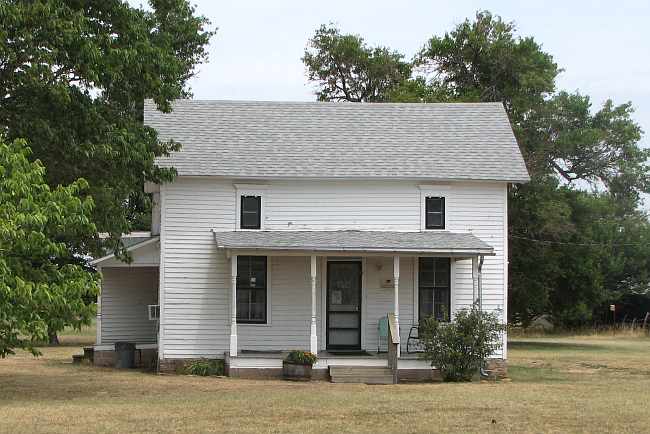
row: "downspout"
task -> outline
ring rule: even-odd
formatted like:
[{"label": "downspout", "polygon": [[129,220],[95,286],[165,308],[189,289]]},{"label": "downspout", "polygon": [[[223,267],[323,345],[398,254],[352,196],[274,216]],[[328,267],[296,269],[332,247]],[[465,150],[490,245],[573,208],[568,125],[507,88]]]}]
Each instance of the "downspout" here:
[{"label": "downspout", "polygon": [[[482,310],[482,269],[484,261],[484,256],[481,255],[479,260],[478,269],[478,309],[480,313]],[[480,367],[480,377],[489,378],[489,372],[486,371],[485,366]]]},{"label": "downspout", "polygon": [[479,260],[478,269],[478,306],[479,312],[482,311],[482,269],[484,261],[484,256],[481,255]]}]

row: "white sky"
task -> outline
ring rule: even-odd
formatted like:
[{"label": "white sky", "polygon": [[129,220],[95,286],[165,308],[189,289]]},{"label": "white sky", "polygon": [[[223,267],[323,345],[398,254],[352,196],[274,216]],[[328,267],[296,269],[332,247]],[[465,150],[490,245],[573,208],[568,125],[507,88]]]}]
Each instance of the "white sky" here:
[{"label": "white sky", "polygon": [[[589,1],[565,0],[530,1],[504,0],[479,1],[463,0],[348,0],[344,1],[236,0],[231,1],[193,0],[199,13],[207,16],[218,30],[209,47],[209,63],[200,66],[198,74],[190,83],[195,99],[314,100],[313,87],[307,82],[301,58],[308,39],[321,24],[335,22],[343,32],[360,34],[370,45],[384,45],[402,52],[409,60],[432,35],[442,35],[480,9],[487,9],[509,21],[516,21],[520,35],[534,37],[565,71],[558,79],[558,88],[590,95],[595,108],[609,97],[616,103],[632,101],[636,110],[634,117],[644,130],[650,132],[650,0]],[[648,147],[650,141],[644,137],[641,142]],[[129,0],[138,6],[143,0]]]},{"label": "white sky", "polygon": [[198,76],[190,82],[196,99],[314,100],[313,89],[306,79],[301,58],[308,39],[320,24],[333,22],[339,25],[342,32],[360,34],[370,44],[388,46],[403,53],[410,59],[431,35],[441,35],[480,9],[487,9],[517,23],[520,35],[533,36],[565,71],[558,79],[558,88],[589,94],[596,106],[609,97],[616,103],[632,101],[636,109],[635,117],[645,131],[650,131],[650,2],[639,0],[595,1],[555,0],[539,2],[498,0],[481,2],[468,0],[388,1],[329,0],[325,2],[244,0],[230,1],[195,0],[198,12],[208,17],[219,30],[211,41],[209,63],[200,67]]}]

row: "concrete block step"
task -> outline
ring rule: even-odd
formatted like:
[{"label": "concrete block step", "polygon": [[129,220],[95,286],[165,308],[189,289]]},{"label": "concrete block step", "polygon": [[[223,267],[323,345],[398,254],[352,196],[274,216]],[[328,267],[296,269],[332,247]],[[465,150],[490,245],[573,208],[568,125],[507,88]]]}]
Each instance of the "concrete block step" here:
[{"label": "concrete block step", "polygon": [[374,384],[393,384],[393,376],[392,372],[389,368],[381,367],[339,366],[329,366],[329,372],[332,383],[351,383]]}]

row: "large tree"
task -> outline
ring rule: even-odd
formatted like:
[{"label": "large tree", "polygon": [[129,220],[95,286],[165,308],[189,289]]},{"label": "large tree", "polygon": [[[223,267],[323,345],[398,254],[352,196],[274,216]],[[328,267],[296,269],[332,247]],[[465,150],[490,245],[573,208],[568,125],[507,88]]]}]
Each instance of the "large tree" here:
[{"label": "large tree", "polygon": [[[587,321],[596,307],[604,301],[612,301],[629,291],[647,291],[649,283],[650,249],[640,241],[650,236],[650,226],[646,215],[639,210],[640,193],[649,191],[648,160],[650,153],[639,146],[641,130],[631,117],[631,103],[616,106],[609,100],[594,112],[589,97],[576,93],[556,92],[555,79],[561,71],[552,58],[532,37],[518,37],[514,25],[484,10],[442,36],[433,36],[413,60],[414,75],[384,88],[384,94],[376,97],[376,101],[423,102],[456,101],[498,101],[503,103],[508,113],[532,179],[529,184],[511,186],[509,207],[510,255],[510,315],[526,324],[535,315],[550,313],[561,323],[573,325]],[[329,68],[331,74],[318,77],[319,83],[335,82],[338,68],[334,65]],[[322,47],[318,57],[335,59],[328,51],[333,44]],[[351,77],[356,87],[360,77],[372,76],[372,70]],[[312,71],[311,65],[306,62],[308,74]]]},{"label": "large tree", "polygon": [[369,47],[360,36],[342,33],[335,27],[322,25],[310,40],[302,60],[306,66],[309,79],[318,83],[317,98],[322,101],[333,101],[376,102],[385,100],[388,90],[405,80],[411,75],[411,65],[403,60],[404,55],[384,47]]},{"label": "large tree", "polygon": [[[96,230],[75,232],[57,236],[57,249],[67,246],[66,260],[83,267],[55,271],[58,280],[48,288],[48,297],[59,300],[60,314],[32,318],[33,324],[23,323],[20,330],[34,337],[45,321],[51,338],[66,325],[74,325],[86,317],[93,304],[93,297],[86,297],[84,306],[79,302],[80,281],[94,279],[91,271],[81,274],[86,257],[103,253],[107,247],[123,259],[129,259],[119,237],[133,229],[144,229],[149,226],[150,198],[143,191],[144,182],[160,183],[173,179],[174,170],[157,168],[154,159],[177,149],[180,144],[159,141],[155,130],[142,124],[144,99],[152,99],[161,111],[170,111],[172,100],[191,96],[186,82],[195,74],[195,66],[206,59],[205,47],[212,33],[204,28],[209,24],[204,17],[198,16],[186,0],[149,0],[149,10],[131,7],[123,0],[6,0],[0,3],[0,133],[9,140],[25,139],[33,154],[46,168],[45,181],[54,191],[60,185],[75,185],[79,178],[86,187],[78,193],[84,198],[92,198],[95,205],[89,218]],[[100,241],[99,232],[110,233],[108,243]],[[26,299],[13,299],[24,303],[25,310],[35,307]],[[22,281],[20,276],[12,284],[19,288]],[[40,256],[33,258],[39,264]]]},{"label": "large tree", "polygon": [[[515,37],[516,26],[486,12],[479,12],[473,21],[467,20],[442,37],[432,36],[415,61],[425,66],[431,78],[426,86],[448,94],[450,99],[460,101],[502,101],[507,110],[532,179],[529,184],[513,186],[510,191],[510,313],[525,323],[537,314],[550,313],[561,323],[572,325],[588,320],[593,309],[604,301],[616,299],[628,286],[620,284],[630,277],[618,274],[614,263],[648,262],[644,248],[634,254],[615,247],[626,242],[628,232],[600,231],[593,227],[636,227],[645,232],[649,231],[647,220],[638,210],[640,192],[648,191],[648,152],[639,146],[641,128],[632,120],[630,103],[616,106],[610,100],[594,113],[589,97],[575,93],[555,92],[555,79],[560,71],[550,55],[530,37]],[[647,274],[635,265],[636,279],[648,284]],[[593,195],[587,188],[601,192]]]},{"label": "large tree", "polygon": [[91,236],[97,231],[92,221],[93,202],[91,198],[82,196],[88,185],[82,178],[67,186],[49,187],[45,181],[45,169],[39,160],[29,161],[30,150],[22,139],[6,143],[0,135],[0,358],[13,353],[15,348],[25,348],[37,353],[33,346],[36,341],[48,338],[49,331],[61,329],[65,325],[78,326],[89,323],[94,313],[94,305],[89,302],[96,294],[98,287],[97,274],[88,271],[69,247],[71,242]]},{"label": "large tree", "polygon": [[[72,183],[79,178],[85,178],[90,186],[85,194],[92,196],[96,204],[92,218],[98,230],[112,234],[112,248],[122,252],[119,236],[145,223],[150,199],[142,192],[145,181],[162,182],[172,179],[175,171],[156,167],[153,160],[177,148],[177,144],[159,141],[155,131],[143,125],[143,102],[151,97],[162,111],[170,111],[172,100],[190,96],[186,83],[195,72],[195,66],[206,59],[205,47],[211,35],[205,28],[209,21],[198,15],[186,0],[150,0],[150,10],[134,8],[121,0],[51,0],[31,1],[9,0],[0,4],[0,127],[9,140],[25,137],[35,156],[47,167],[47,181],[50,186]],[[97,252],[97,243],[87,239],[82,248]]]}]

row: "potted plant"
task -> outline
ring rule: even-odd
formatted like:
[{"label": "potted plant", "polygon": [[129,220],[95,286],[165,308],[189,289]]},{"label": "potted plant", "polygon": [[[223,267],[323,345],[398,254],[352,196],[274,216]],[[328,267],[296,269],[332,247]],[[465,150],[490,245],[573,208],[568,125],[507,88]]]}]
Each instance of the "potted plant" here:
[{"label": "potted plant", "polygon": [[285,379],[300,381],[310,381],[312,374],[312,366],[317,360],[317,356],[311,353],[312,352],[297,350],[291,350],[283,361],[283,375]]}]

